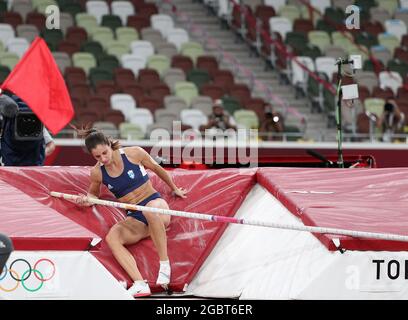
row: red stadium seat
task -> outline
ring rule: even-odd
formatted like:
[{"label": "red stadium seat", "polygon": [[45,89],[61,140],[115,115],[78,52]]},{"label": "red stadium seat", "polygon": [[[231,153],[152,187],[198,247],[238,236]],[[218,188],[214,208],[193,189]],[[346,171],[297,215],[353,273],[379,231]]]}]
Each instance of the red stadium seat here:
[{"label": "red stadium seat", "polygon": [[121,87],[122,94],[123,93],[125,93],[130,95],[137,101],[146,94],[142,87],[136,81],[135,83],[131,83],[125,86]]},{"label": "red stadium seat", "polygon": [[148,68],[139,70],[138,77],[138,82],[146,92],[150,90],[151,87],[157,84],[160,84],[161,81],[159,73],[156,70],[152,69],[146,69]]},{"label": "red stadium seat", "polygon": [[191,58],[186,56],[180,55],[176,55],[172,57],[171,67],[174,68],[178,68],[184,71],[185,75],[186,74],[194,68],[194,64]]},{"label": "red stadium seat", "polygon": [[218,63],[217,59],[213,56],[200,56],[197,58],[196,67],[198,69],[206,70],[210,75],[213,78],[214,73],[219,69]]},{"label": "red stadium seat", "polygon": [[200,91],[201,95],[208,96],[212,98],[214,100],[220,99],[224,96],[225,92],[224,92],[223,88],[215,84],[207,84],[202,86]]},{"label": "red stadium seat", "polygon": [[166,84],[159,84],[152,86],[150,89],[150,96],[155,99],[156,99],[163,105],[165,96],[171,95],[171,92],[169,88]]}]

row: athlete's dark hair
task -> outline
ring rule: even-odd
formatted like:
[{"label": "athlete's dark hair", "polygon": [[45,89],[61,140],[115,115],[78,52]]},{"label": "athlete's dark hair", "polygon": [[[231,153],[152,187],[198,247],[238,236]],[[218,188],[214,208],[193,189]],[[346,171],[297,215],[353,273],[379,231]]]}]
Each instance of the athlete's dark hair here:
[{"label": "athlete's dark hair", "polygon": [[113,140],[112,137],[107,136],[102,132],[97,129],[92,127],[88,125],[79,129],[75,126],[71,124],[70,126],[76,131],[79,137],[84,139],[86,148],[90,152],[99,145],[105,145],[109,146],[114,150],[120,149],[120,144],[118,140]]}]

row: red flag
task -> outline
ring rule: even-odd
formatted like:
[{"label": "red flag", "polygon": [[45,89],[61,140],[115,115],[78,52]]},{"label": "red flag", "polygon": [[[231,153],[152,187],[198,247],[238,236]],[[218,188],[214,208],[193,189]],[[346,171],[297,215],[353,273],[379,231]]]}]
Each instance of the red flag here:
[{"label": "red flag", "polygon": [[63,77],[48,47],[42,38],[37,37],[33,42],[30,47],[3,83],[0,89],[6,89],[12,92],[18,96],[24,101],[51,132],[52,134],[56,134],[70,122],[74,115],[74,111],[70,97]]}]

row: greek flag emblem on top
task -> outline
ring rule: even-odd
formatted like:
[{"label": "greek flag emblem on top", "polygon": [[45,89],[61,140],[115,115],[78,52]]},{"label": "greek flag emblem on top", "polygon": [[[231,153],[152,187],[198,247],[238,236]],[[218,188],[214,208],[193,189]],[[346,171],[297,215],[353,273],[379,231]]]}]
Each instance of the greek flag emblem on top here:
[{"label": "greek flag emblem on top", "polygon": [[127,173],[130,178],[133,179],[135,178],[135,174],[134,174],[133,170],[129,170]]}]

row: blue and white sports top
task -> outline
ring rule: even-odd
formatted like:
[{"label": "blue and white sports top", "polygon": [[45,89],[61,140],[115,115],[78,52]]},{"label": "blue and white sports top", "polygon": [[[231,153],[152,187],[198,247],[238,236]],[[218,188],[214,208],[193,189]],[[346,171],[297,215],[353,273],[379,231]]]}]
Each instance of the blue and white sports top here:
[{"label": "blue and white sports top", "polygon": [[123,149],[119,149],[122,159],[124,167],[123,172],[117,177],[113,177],[109,176],[104,165],[100,166],[102,173],[102,183],[107,186],[110,191],[114,194],[116,198],[120,198],[124,196],[142,185],[150,179],[143,165],[139,165],[131,163],[128,159]]}]

